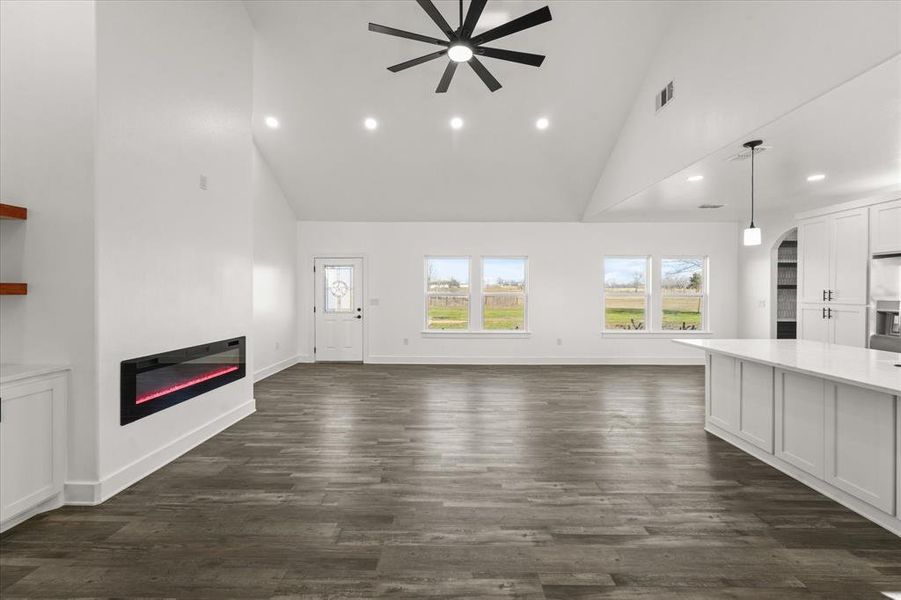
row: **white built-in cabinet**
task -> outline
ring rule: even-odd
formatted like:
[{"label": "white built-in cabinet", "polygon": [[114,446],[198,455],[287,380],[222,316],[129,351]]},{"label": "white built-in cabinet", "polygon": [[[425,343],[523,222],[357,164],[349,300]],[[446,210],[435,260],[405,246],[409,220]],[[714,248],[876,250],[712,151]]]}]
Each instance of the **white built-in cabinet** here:
[{"label": "white built-in cabinet", "polygon": [[895,401],[894,396],[835,383],[827,382],[825,386],[825,481],[887,513],[893,513],[895,499]]},{"label": "white built-in cabinet", "polygon": [[775,397],[775,424],[776,432],[775,455],[796,467],[820,479],[824,478],[825,398],[826,380],[796,373],[779,370],[776,374]]},{"label": "white built-in cabinet", "polygon": [[4,373],[0,389],[0,530],[4,530],[32,515],[61,505],[65,474],[66,436],[67,369],[37,369],[37,374],[29,375],[27,369],[18,369],[19,373],[10,378]]},{"label": "white built-in cabinet", "polygon": [[799,262],[798,291],[798,338],[838,344],[865,347],[867,343],[867,315],[870,212],[867,206],[803,219],[799,222],[798,231]]},{"label": "white built-in cabinet", "polygon": [[843,499],[843,494],[876,509],[891,519],[901,519],[901,504],[896,505],[896,497],[901,500],[901,417],[896,396],[727,355],[707,353],[707,429],[720,435],[734,436],[734,444],[751,446],[762,452],[756,455],[777,466],[786,465],[789,473],[792,468],[807,475],[794,475],[807,482],[820,482],[815,488],[825,492],[839,490],[833,497]]},{"label": "white built-in cabinet", "polygon": [[871,250],[874,255],[901,253],[901,199],[893,201],[874,205],[870,207],[870,224]]}]

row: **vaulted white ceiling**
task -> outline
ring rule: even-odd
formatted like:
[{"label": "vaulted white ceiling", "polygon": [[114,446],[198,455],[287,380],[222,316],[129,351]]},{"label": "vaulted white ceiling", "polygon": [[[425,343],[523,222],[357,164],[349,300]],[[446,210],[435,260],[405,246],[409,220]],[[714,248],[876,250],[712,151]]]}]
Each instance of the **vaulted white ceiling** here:
[{"label": "vaulted white ceiling", "polygon": [[[658,221],[747,221],[750,209],[750,166],[741,143],[751,139],[763,139],[765,150],[756,156],[755,202],[758,215],[770,211],[791,214],[894,190],[901,190],[901,56],[897,56],[750,133],[657,183],[609,207],[597,215],[596,220],[625,222]],[[723,205],[716,209],[699,209],[702,204]],[[822,180],[808,181],[807,176],[826,175]],[[704,177],[699,181],[689,181],[689,177]]]},{"label": "vaulted white ceiling", "polygon": [[[462,65],[445,95],[433,93],[447,61],[440,59],[394,74],[385,67],[435,51],[431,45],[368,32],[368,21],[437,37],[441,33],[417,4],[409,1],[314,1],[292,2],[255,0],[246,4],[257,32],[255,65],[254,136],[300,219],[380,221],[427,220],[579,221],[647,70],[650,61],[675,8],[666,2],[489,1],[482,20],[495,25],[549,4],[553,21],[491,43],[495,47],[545,54],[545,64],[537,68],[485,58],[484,63],[504,87],[492,95],[470,69]],[[458,2],[442,0],[436,3],[452,26],[457,23]],[[453,115],[465,119],[463,130],[453,132],[447,124]],[[282,125],[276,131],[264,127],[263,118],[276,115]],[[551,121],[548,130],[537,131],[534,122],[543,115]],[[367,116],[379,121],[377,131],[367,131],[362,124]]]},{"label": "vaulted white ceiling", "polygon": [[[726,161],[748,137],[762,136],[775,148],[761,157],[760,210],[802,209],[872,193],[892,183],[901,150],[901,59],[901,2],[757,2],[648,2],[569,0],[489,0],[480,25],[484,30],[549,4],[553,21],[496,41],[491,46],[547,55],[540,69],[486,58],[482,60],[504,87],[493,95],[466,65],[459,67],[447,94],[433,93],[447,62],[443,58],[394,74],[385,67],[435,51],[435,46],[368,32],[368,21],[440,38],[440,31],[416,3],[409,0],[311,1],[254,0],[245,2],[257,32],[254,65],[254,137],[300,219],[359,221],[729,221],[746,219],[746,164]],[[676,82],[676,100],[655,114],[653,94],[673,78]],[[435,2],[452,26],[457,23],[458,1],[440,0]],[[814,171],[827,171],[827,179],[813,187],[801,178]],[[686,185],[685,178],[696,171],[706,174],[702,185]],[[465,119],[463,130],[453,132],[447,124],[453,115]],[[703,212],[696,209],[703,202],[724,203],[723,209]],[[277,116],[282,127],[272,131],[263,124],[266,116]],[[548,117],[551,127],[541,132],[533,126],[539,117]],[[362,127],[367,116],[379,121],[376,132]]]}]

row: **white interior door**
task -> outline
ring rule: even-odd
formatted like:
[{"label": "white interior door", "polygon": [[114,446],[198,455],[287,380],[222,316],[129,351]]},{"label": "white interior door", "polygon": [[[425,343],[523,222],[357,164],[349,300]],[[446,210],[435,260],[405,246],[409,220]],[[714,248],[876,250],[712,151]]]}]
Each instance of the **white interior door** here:
[{"label": "white interior door", "polygon": [[314,312],[315,316],[315,360],[320,361],[363,361],[363,266],[361,258],[316,258],[314,262],[315,290]]}]

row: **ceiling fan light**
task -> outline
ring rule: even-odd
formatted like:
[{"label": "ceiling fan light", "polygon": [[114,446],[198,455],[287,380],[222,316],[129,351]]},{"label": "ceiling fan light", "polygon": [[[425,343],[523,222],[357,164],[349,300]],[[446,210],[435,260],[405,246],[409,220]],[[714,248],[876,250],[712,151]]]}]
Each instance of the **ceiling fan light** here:
[{"label": "ceiling fan light", "polygon": [[471,48],[464,44],[457,44],[450,46],[448,51],[448,55],[451,60],[455,62],[467,62],[472,58],[473,52]]},{"label": "ceiling fan light", "polygon": [[760,228],[757,227],[752,224],[749,228],[744,229],[743,234],[743,246],[756,246],[761,245],[762,239]]}]

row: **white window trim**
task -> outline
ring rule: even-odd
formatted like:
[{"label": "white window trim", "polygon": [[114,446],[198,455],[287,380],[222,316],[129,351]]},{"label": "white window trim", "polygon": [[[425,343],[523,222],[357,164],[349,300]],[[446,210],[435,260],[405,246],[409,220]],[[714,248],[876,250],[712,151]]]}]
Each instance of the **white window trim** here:
[{"label": "white window trim", "polygon": [[[473,331],[472,326],[473,322],[473,263],[472,256],[466,255],[426,255],[423,261],[423,333],[436,333],[445,335],[449,332],[456,333],[469,333]],[[444,293],[430,292],[428,289],[428,271],[429,261],[436,259],[465,259],[468,261],[469,279],[468,293]],[[466,329],[429,329],[428,324],[428,312],[429,298],[433,295],[440,295],[447,296],[464,297],[468,299],[468,323]]]},{"label": "white window trim", "polygon": [[[504,334],[524,332],[529,333],[529,288],[530,284],[529,261],[527,256],[519,255],[482,255],[479,261],[479,332],[494,334]],[[487,296],[522,296],[524,305],[523,328],[519,330],[514,329],[508,330],[488,330],[484,329],[484,317],[483,313],[484,301]],[[524,263],[524,287],[522,292],[486,292],[484,288],[485,285],[483,276],[484,272],[484,261],[492,259],[511,259],[522,260]]]},{"label": "white window trim", "polygon": [[[603,334],[630,335],[638,335],[656,332],[652,327],[653,304],[652,300],[653,290],[652,256],[639,254],[618,254],[616,255],[604,255],[601,260],[601,316],[602,330]],[[637,259],[644,258],[646,262],[645,305],[645,330],[608,329],[606,325],[606,259]]]},{"label": "white window trim", "polygon": [[[500,255],[496,254],[479,256],[477,261],[470,255],[430,255],[424,256],[423,267],[423,328],[420,333],[422,337],[445,338],[468,338],[477,337],[498,339],[507,338],[527,338],[531,336],[529,328],[529,290],[530,286],[529,257],[524,255]],[[469,289],[469,327],[465,329],[428,329],[428,300],[431,295],[442,295],[428,292],[428,264],[431,259],[469,259],[470,284]],[[522,259],[525,263],[525,283],[523,292],[489,292],[487,295],[524,295],[524,328],[520,330],[483,330],[483,303],[485,295],[483,288],[484,283],[482,279],[484,259]],[[442,294],[466,297],[466,294]],[[474,324],[478,324],[478,328],[474,328]],[[474,282],[479,284],[475,287]]]},{"label": "white window trim", "polygon": [[[601,331],[602,337],[635,337],[649,339],[664,339],[684,337],[713,337],[714,334],[710,326],[709,309],[709,283],[710,279],[709,256],[705,254],[614,254],[601,257]],[[702,309],[702,328],[698,330],[662,330],[662,290],[660,284],[662,277],[662,259],[687,259],[690,258],[704,258],[703,274]],[[606,259],[617,259],[646,258],[647,263],[645,330],[606,329],[606,289],[605,285]]]},{"label": "white window trim", "polygon": [[[658,273],[657,279],[659,304],[655,312],[659,322],[657,331],[670,334],[683,335],[702,334],[710,332],[708,311],[709,301],[709,256],[701,254],[679,254],[666,254],[659,257],[657,269]],[[663,261],[669,259],[681,260],[702,258],[702,289],[700,294],[693,294],[688,297],[700,297],[702,301],[701,320],[701,328],[697,330],[663,330],[662,325],[663,312],[662,303],[663,299],[662,288],[658,288],[662,280]]]}]

